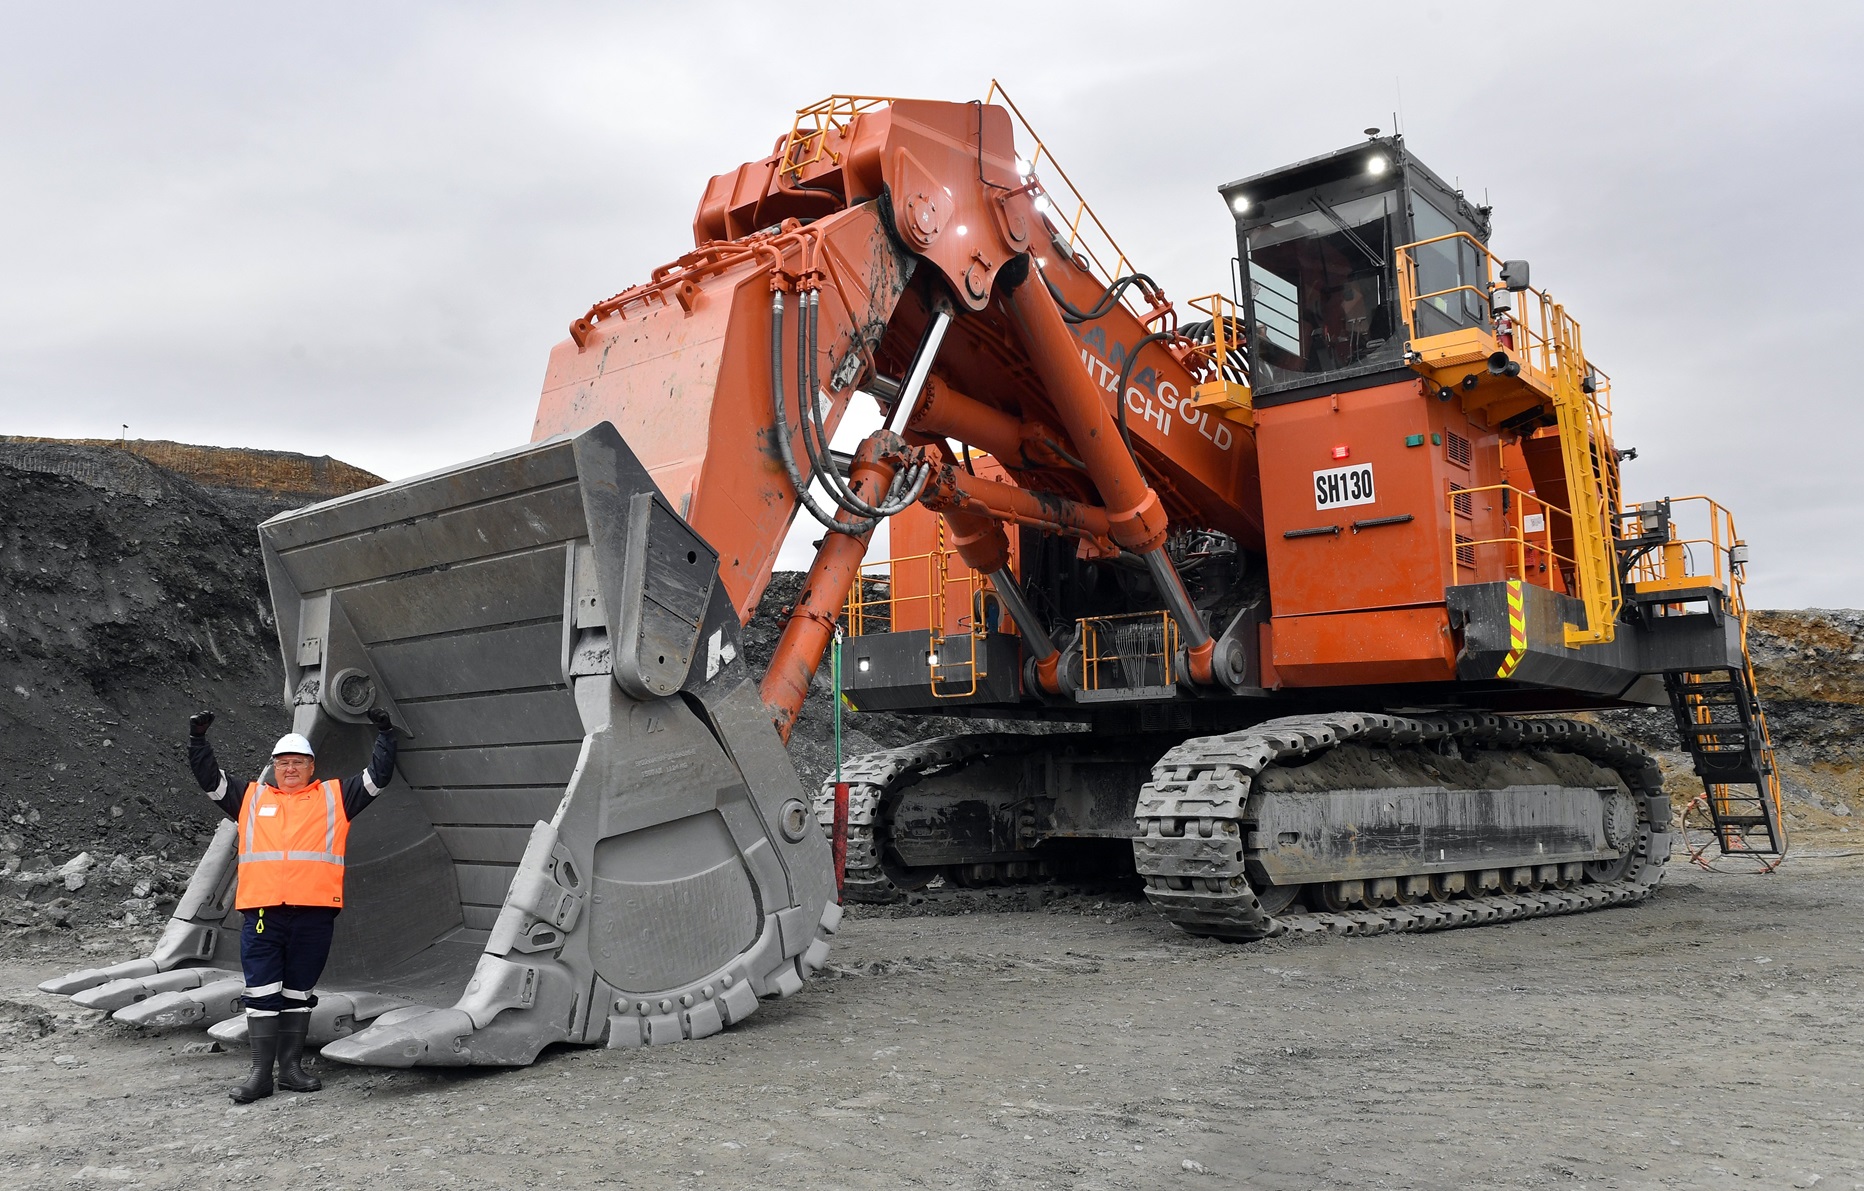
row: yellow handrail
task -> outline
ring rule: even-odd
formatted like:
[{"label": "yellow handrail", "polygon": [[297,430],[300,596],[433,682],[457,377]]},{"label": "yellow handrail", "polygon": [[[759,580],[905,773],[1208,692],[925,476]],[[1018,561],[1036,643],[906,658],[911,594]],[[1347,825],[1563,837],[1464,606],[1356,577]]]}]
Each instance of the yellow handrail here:
[{"label": "yellow handrail", "polygon": [[[1773,807],[1775,827],[1778,837],[1780,859],[1784,859],[1787,828],[1782,799],[1782,791],[1767,717],[1758,697],[1758,688],[1748,642],[1750,612],[1745,600],[1742,581],[1738,571],[1734,575],[1731,601],[1739,620],[1742,660],[1746,673],[1749,690],[1754,693],[1754,708],[1766,778],[1766,794]],[[1732,799],[1727,786],[1715,786],[1712,792],[1726,808]],[[1708,712],[1704,710],[1698,712],[1698,722],[1705,722]]]},{"label": "yellow handrail", "polygon": [[780,173],[792,174],[827,157],[838,163],[839,159],[828,146],[830,132],[845,138],[855,117],[891,104],[896,101],[891,97],[834,95],[798,110],[778,160]]},{"label": "yellow handrail", "polygon": [[[1528,287],[1513,292],[1522,308],[1486,318],[1502,288],[1495,279],[1500,260],[1475,236],[1460,231],[1403,245],[1398,249],[1400,306],[1413,356],[1419,360],[1448,359],[1438,348],[1454,349],[1454,359],[1463,364],[1499,353],[1518,367],[1522,382],[1552,404],[1559,433],[1574,540],[1577,595],[1585,609],[1584,625],[1565,625],[1565,642],[1569,646],[1612,642],[1623,601],[1615,544],[1618,496],[1617,461],[1610,431],[1609,384],[1584,358],[1579,323],[1542,290]],[[1481,285],[1468,282],[1429,293],[1419,292],[1417,249],[1451,241],[1473,248],[1482,265]],[[1486,316],[1482,324],[1433,335],[1419,335],[1419,308],[1434,300],[1446,314],[1450,295],[1476,296]]]},{"label": "yellow handrail", "polygon": [[[1552,513],[1568,516],[1566,509],[1509,484],[1503,483],[1469,488],[1454,488],[1446,493],[1445,510],[1454,514],[1459,500],[1473,501],[1478,495],[1500,492],[1515,511],[1511,520],[1504,520],[1505,536],[1486,539],[1465,538],[1456,532],[1456,519],[1453,514],[1448,520],[1452,544],[1453,583],[1487,581],[1473,577],[1466,581],[1460,573],[1464,570],[1477,570],[1480,564],[1474,556],[1476,547],[1500,545],[1511,547],[1512,562],[1503,568],[1503,578],[1513,578],[1553,589],[1548,563],[1576,566],[1575,560],[1554,550]],[[1542,519],[1541,529],[1534,531],[1526,529],[1527,518],[1536,515]],[[1530,566],[1530,550],[1541,560],[1537,568]],[[1464,560],[1464,550],[1470,551],[1469,561]]]},{"label": "yellow handrail", "polygon": [[[1714,586],[1734,595],[1741,583],[1740,563],[1735,561],[1735,550],[1746,545],[1740,538],[1730,511],[1705,494],[1669,498],[1671,513],[1671,536],[1655,554],[1646,553],[1633,560],[1627,579],[1635,589],[1645,592]],[[1677,530],[1677,505],[1698,505],[1702,506],[1701,515],[1706,527],[1696,536],[1685,536]],[[1644,518],[1656,514],[1651,506],[1629,506],[1620,514],[1625,523],[1624,536],[1629,538],[1644,537]],[[1692,547],[1704,547],[1710,561],[1705,568]]]},{"label": "yellow handrail", "polygon": [[[928,552],[863,563],[846,601],[844,614],[849,637],[896,631],[901,607],[924,601],[928,629],[927,666],[932,695],[936,698],[960,698],[976,693],[978,680],[979,637],[986,635],[985,619],[978,614],[979,592],[994,598],[979,576],[967,569],[954,576],[952,564],[958,552],[944,545],[946,527],[940,518],[936,548]],[[901,577],[910,577],[922,565],[926,590],[901,595]],[[966,611],[954,618],[959,632],[947,632],[947,625],[952,623],[951,602],[954,587],[962,591]],[[963,657],[954,660],[949,642],[968,638]],[[949,689],[968,680],[965,690]],[[878,609],[885,605],[884,627]],[[868,573],[885,567],[885,574]]]},{"label": "yellow handrail", "polygon": [[1190,300],[1192,308],[1211,317],[1212,342],[1191,347],[1181,362],[1201,377],[1187,403],[1195,407],[1211,406],[1230,419],[1248,425],[1254,425],[1253,395],[1250,385],[1231,379],[1232,372],[1247,375],[1245,326],[1240,309],[1234,301],[1221,293]]},{"label": "yellow handrail", "polygon": [[1616,513],[1616,450],[1582,377],[1586,374],[1578,324],[1557,303],[1552,306],[1556,354],[1554,403],[1566,474],[1581,599],[1587,609],[1585,626],[1565,625],[1565,639],[1568,646],[1612,642],[1623,600],[1615,543]]},{"label": "yellow handrail", "polygon": [[[1033,177],[1046,157],[1067,195],[1042,183],[1033,204],[1049,223],[1059,242],[1065,238],[1065,248],[1106,286],[1133,270],[1129,259],[1079,190],[1000,83],[993,78],[984,103],[990,103],[999,97],[1034,147],[1033,153],[1019,161],[1018,168],[1025,181]],[[1147,315],[1130,301],[1131,287],[1121,294],[1120,300],[1135,317],[1143,318]],[[1072,214],[1064,214],[1062,207],[1072,205]]]}]

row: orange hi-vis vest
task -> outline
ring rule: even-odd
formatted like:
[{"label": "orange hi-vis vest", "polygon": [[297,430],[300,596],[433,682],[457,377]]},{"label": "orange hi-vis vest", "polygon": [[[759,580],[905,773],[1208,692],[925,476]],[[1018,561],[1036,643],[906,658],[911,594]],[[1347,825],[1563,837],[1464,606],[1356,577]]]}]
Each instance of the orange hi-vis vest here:
[{"label": "orange hi-vis vest", "polygon": [[325,780],[289,794],[256,782],[249,785],[240,814],[236,908],[242,910],[281,905],[341,907],[348,823],[340,780]]}]

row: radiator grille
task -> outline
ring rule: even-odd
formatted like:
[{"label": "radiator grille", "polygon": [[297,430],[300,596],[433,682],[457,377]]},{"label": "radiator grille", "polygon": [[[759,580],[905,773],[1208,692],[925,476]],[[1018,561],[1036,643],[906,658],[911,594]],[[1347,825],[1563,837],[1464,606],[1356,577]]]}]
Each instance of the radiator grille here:
[{"label": "radiator grille", "polygon": [[1455,549],[1457,565],[1461,568],[1475,568],[1476,564],[1475,547],[1471,538],[1459,533],[1456,537],[1456,545]]},{"label": "radiator grille", "polygon": [[1465,468],[1470,467],[1472,462],[1472,448],[1469,440],[1453,431],[1444,432],[1444,446],[1445,454],[1449,461]]}]

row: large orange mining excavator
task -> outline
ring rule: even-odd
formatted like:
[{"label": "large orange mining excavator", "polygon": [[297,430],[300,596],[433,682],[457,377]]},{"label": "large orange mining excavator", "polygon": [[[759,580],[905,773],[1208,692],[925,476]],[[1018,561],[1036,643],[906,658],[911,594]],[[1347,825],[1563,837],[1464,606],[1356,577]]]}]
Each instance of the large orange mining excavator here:
[{"label": "large orange mining excavator", "polygon": [[[311,1031],[328,1058],[381,1065],[523,1064],[553,1041],[629,1047],[703,1037],[798,989],[823,962],[842,914],[826,831],[836,793],[804,791],[783,746],[840,623],[844,695],[858,707],[1027,721],[1032,731],[943,737],[847,764],[847,896],[883,900],[926,885],[1040,880],[1061,869],[1136,870],[1159,913],[1186,932],[1243,941],[1294,929],[1358,933],[1437,928],[1589,909],[1648,897],[1671,849],[1671,812],[1654,759],[1596,724],[1541,713],[1668,704],[1700,773],[1722,847],[1775,857],[1785,848],[1765,730],[1744,656],[1743,545],[1721,507],[1702,499],[1623,504],[1606,377],[1585,355],[1574,318],[1489,247],[1489,215],[1387,136],[1220,187],[1238,231],[1233,292],[1177,306],[1120,252],[1041,144],[995,91],[984,103],[835,98],[803,110],[769,155],[710,180],[694,216],[694,249],[576,319],[551,355],[530,445],[280,516],[260,527],[294,718],[328,773],[362,765],[376,705],[407,727],[397,782],[351,835],[347,904]],[[45,985],[142,1025],[239,1031],[231,824],[222,827],[152,955]],[[800,504],[825,532],[766,674],[750,674],[737,643]],[[829,448],[850,402],[875,399],[883,422],[848,458]],[[864,565],[872,532],[889,517],[895,558]]]}]

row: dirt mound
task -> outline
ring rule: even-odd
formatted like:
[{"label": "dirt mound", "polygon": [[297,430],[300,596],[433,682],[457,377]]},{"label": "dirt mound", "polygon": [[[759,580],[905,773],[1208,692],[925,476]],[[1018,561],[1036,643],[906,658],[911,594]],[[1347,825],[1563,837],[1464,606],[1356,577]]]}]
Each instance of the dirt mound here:
[{"label": "dirt mound", "polygon": [[[309,500],[306,495],[210,488],[118,448],[51,443],[0,443],[0,867],[23,903],[8,900],[0,932],[25,932],[102,919],[138,923],[158,915],[157,902],[176,895],[218,814],[197,792],[185,766],[186,718],[195,709],[217,710],[216,738],[228,760],[260,757],[287,722],[282,701],[283,678],[255,532],[258,521]],[[65,868],[79,852],[91,857],[74,875]]]},{"label": "dirt mound", "polygon": [[205,446],[161,440],[116,441],[87,439],[52,439],[0,435],[0,461],[30,470],[53,471],[88,480],[123,475],[122,455],[133,456],[209,488],[318,499],[333,497],[381,484],[382,478],[325,455],[314,457],[291,452]]}]

